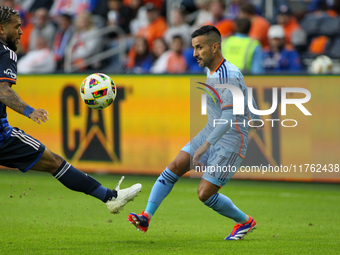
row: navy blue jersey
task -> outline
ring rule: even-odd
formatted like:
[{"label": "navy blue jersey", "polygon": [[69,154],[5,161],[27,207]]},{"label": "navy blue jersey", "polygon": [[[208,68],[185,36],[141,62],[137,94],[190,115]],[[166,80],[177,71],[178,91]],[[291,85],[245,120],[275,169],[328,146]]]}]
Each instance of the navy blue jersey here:
[{"label": "navy blue jersey", "polygon": [[[8,82],[12,84],[16,84],[17,74],[17,57],[16,53],[4,45],[2,41],[0,41],[0,82]],[[0,146],[3,142],[3,141],[8,139],[10,135],[12,128],[9,124],[7,119],[6,106],[6,105],[1,102],[0,103]]]}]

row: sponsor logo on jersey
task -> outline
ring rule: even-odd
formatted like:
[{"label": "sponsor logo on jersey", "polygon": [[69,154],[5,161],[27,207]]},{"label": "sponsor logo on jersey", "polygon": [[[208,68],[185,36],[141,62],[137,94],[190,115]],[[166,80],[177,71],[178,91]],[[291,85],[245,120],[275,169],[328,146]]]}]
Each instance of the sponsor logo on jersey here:
[{"label": "sponsor logo on jersey", "polygon": [[9,76],[13,79],[16,79],[17,77],[17,75],[10,69],[6,69],[8,70],[4,70],[4,74],[8,75]]}]

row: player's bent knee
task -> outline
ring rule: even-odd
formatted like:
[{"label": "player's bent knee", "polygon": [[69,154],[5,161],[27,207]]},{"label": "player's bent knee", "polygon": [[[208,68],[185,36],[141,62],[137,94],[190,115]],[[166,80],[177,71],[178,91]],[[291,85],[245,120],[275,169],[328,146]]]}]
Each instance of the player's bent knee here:
[{"label": "player's bent knee", "polygon": [[168,169],[172,172],[178,176],[181,176],[186,173],[189,169],[186,169],[189,167],[187,167],[183,164],[177,160],[172,161],[168,166]]},{"label": "player's bent knee", "polygon": [[61,156],[52,152],[47,148],[45,148],[45,150],[41,158],[37,163],[32,169],[35,170],[41,171],[48,172],[52,174],[57,171],[58,168],[60,167],[64,160]]},{"label": "player's bent knee", "polygon": [[168,169],[169,169],[173,172],[175,173],[176,172],[179,170],[179,165],[176,161],[175,159],[173,162],[172,160],[172,162],[168,164]]},{"label": "player's bent knee", "polygon": [[178,176],[181,176],[190,170],[190,156],[188,153],[181,151],[173,161],[168,165],[168,169]]},{"label": "player's bent knee", "polygon": [[202,179],[199,185],[197,190],[198,198],[203,202],[207,201],[211,196],[215,194],[219,191],[220,187],[217,186],[204,179]]},{"label": "player's bent knee", "polygon": [[198,187],[197,191],[198,197],[200,200],[200,201],[204,202],[210,198],[211,196],[212,195],[208,192],[206,192],[206,190],[199,187]]},{"label": "player's bent knee", "polygon": [[52,152],[51,152],[53,156],[55,163],[55,164],[58,168],[64,161],[64,158],[59,155]]}]

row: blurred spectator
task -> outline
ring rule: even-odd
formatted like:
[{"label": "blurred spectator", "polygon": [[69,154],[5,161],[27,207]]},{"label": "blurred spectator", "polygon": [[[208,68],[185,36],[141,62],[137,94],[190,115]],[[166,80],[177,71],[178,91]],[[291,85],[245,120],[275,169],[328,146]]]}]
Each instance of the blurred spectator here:
[{"label": "blurred spectator", "polygon": [[147,26],[148,24],[146,7],[144,6],[142,6],[142,0],[130,0],[129,7],[130,7],[132,11],[132,16],[131,14],[132,19],[129,25],[131,34],[136,35],[141,28]]},{"label": "blurred spectator", "polygon": [[[159,11],[163,6],[163,2],[166,0],[143,0],[143,1],[145,4],[150,3],[152,3]],[[124,4],[127,6],[129,6],[133,0],[124,0]]]},{"label": "blurred spectator", "polygon": [[151,54],[149,52],[148,45],[146,39],[142,37],[137,37],[134,45],[130,50],[128,54],[128,56],[127,69],[131,70],[134,73],[147,73],[149,72],[153,62],[153,58]]},{"label": "blurred spectator", "polygon": [[225,6],[224,2],[218,0],[210,3],[210,5],[209,9],[213,16],[213,18],[212,22],[209,22],[205,24],[208,25],[212,25],[216,27],[219,31],[221,34],[222,38],[230,35],[234,32],[235,28],[234,22],[231,20],[224,17]]},{"label": "blurred spectator", "polygon": [[[225,13],[226,17],[233,20],[239,17],[240,12],[240,5],[244,4],[245,3],[252,3],[255,9],[255,13],[258,15],[261,15],[262,13],[261,7],[256,4],[260,4],[260,2],[264,2],[266,0],[252,0],[254,1],[248,0],[230,0],[226,2],[230,3],[228,5]],[[274,1],[276,0],[272,0]]]},{"label": "blurred spectator", "polygon": [[189,47],[183,51],[183,54],[185,58],[187,66],[187,73],[205,73],[204,68],[200,67],[198,63],[196,58],[194,56],[193,58],[194,49],[193,47]]},{"label": "blurred spectator", "polygon": [[53,73],[56,69],[56,62],[54,58],[54,54],[48,46],[48,41],[41,35],[37,36],[35,41],[36,45],[34,46],[35,50],[30,51],[18,61],[18,73],[22,74],[37,73]]},{"label": "blurred spectator", "polygon": [[[270,0],[270,2],[266,0],[260,0],[260,10],[263,15],[264,16],[268,19],[271,24],[273,24],[277,22],[277,19],[276,19],[279,12],[280,7],[284,5],[285,6],[289,5],[288,4],[288,0]],[[306,0],[301,0],[301,1],[305,1]]]},{"label": "blurred spectator", "polygon": [[261,64],[262,60],[262,50],[260,42],[249,37],[248,34],[250,30],[251,24],[249,19],[243,18],[238,18],[235,20],[236,26],[236,32],[234,35],[222,40],[222,52],[226,60],[227,60],[233,64],[237,67],[243,72],[250,72],[254,74],[262,73],[263,69]]},{"label": "blurred spectator", "polygon": [[193,30],[195,30],[201,27],[205,24],[209,22],[212,22],[213,18],[213,15],[209,12],[209,8],[211,1],[212,0],[194,0],[194,2],[198,10],[196,11],[198,12],[194,23],[192,26],[193,28]]},{"label": "blurred spectator", "polygon": [[268,31],[269,45],[263,52],[263,61],[262,63],[265,71],[272,71],[276,72],[281,71],[299,71],[302,69],[301,60],[298,52],[294,49],[292,45],[286,44],[285,39],[285,35],[283,27],[280,25],[272,25]]},{"label": "blurred spectator", "polygon": [[48,47],[51,48],[56,30],[55,26],[53,24],[49,19],[48,12],[48,10],[44,8],[41,8],[36,10],[33,17],[33,21],[34,29],[31,31],[29,45],[29,50],[31,51],[35,49],[36,43],[35,41],[37,37],[41,35],[42,36],[47,40]]},{"label": "blurred spectator", "polygon": [[328,15],[332,17],[336,16],[335,10],[334,12],[332,9],[336,1],[332,0],[311,0],[308,5],[308,12],[322,11],[327,12]]},{"label": "blurred spectator", "polygon": [[166,73],[167,71],[167,65],[170,51],[169,51],[166,43],[164,39],[165,38],[159,38],[154,40],[153,45],[152,53],[154,57],[154,61],[150,70],[151,73]]},{"label": "blurred spectator", "polygon": [[[332,37],[337,34],[339,27],[336,17],[338,13],[333,10],[328,9],[326,1],[316,1],[320,3],[312,8],[314,10],[311,12],[306,14],[302,19],[300,23],[301,27],[305,30],[307,34],[309,39],[310,39],[316,36],[324,36],[324,35]],[[336,1],[339,2],[340,4],[340,1]]]},{"label": "blurred spectator", "polygon": [[270,24],[265,18],[257,14],[255,8],[252,4],[248,3],[241,3],[239,7],[240,11],[239,16],[242,18],[248,18],[251,22],[251,26],[249,34],[248,34],[250,38],[260,41],[261,44],[263,48],[264,47],[268,45],[268,40],[267,35]]},{"label": "blurred spectator", "polygon": [[127,34],[131,33],[130,32],[129,24],[131,20],[131,10],[130,8],[123,5],[123,0],[107,0],[107,5],[108,9],[107,18],[108,24],[106,25],[114,26],[116,25],[120,27]]},{"label": "blurred spectator", "polygon": [[[130,0],[130,1],[128,5],[128,6],[131,10],[131,18],[133,19],[137,17],[139,9],[143,6],[141,5],[143,5],[142,0]],[[145,16],[146,18],[146,15]]]},{"label": "blurred spectator", "polygon": [[65,51],[67,46],[71,39],[73,33],[72,18],[70,15],[66,14],[60,14],[58,17],[57,22],[58,26],[57,31],[55,35],[52,48],[55,58],[57,62],[57,68],[59,69],[61,68],[64,61]]},{"label": "blurred spectator", "polygon": [[153,42],[156,38],[158,38],[163,37],[165,30],[166,32],[167,26],[166,21],[164,17],[160,16],[159,10],[151,3],[149,3],[145,5],[147,12],[147,18],[149,23],[147,26],[143,27],[138,31],[137,36],[142,37],[144,37],[147,41],[149,49],[152,50]]},{"label": "blurred spectator", "polygon": [[52,18],[56,17],[61,13],[66,13],[72,16],[78,15],[79,14],[85,11],[90,11],[92,6],[91,7],[91,2],[93,2],[93,0],[54,0],[54,2],[50,10],[50,15]]},{"label": "blurred spectator", "polygon": [[[304,24],[308,26],[309,25],[308,23],[312,22],[315,20],[323,21],[330,18],[334,18],[338,15],[337,14],[335,11],[327,9],[323,9],[317,9],[311,12],[306,14],[302,19],[301,21],[302,27]],[[307,28],[308,30],[308,27]]]},{"label": "blurred spectator", "polygon": [[179,35],[175,35],[172,40],[171,46],[171,50],[169,54],[167,65],[167,72],[173,74],[177,73],[177,74],[186,72],[187,66],[185,58],[183,54],[183,45],[184,43],[182,37]]},{"label": "blurred spectator", "polygon": [[185,16],[183,12],[181,10],[177,9],[172,9],[170,15],[170,19],[171,27],[168,28],[165,32],[164,37],[168,45],[170,45],[174,36],[176,35],[180,35],[183,39],[184,45],[185,48],[191,46],[191,38],[190,33],[191,35],[191,30],[190,26],[186,23],[185,22]]},{"label": "blurred spectator", "polygon": [[45,8],[48,10],[50,9],[53,4],[53,0],[16,0],[17,4],[18,4],[26,11],[33,12],[38,9],[41,8]]},{"label": "blurred spectator", "polygon": [[72,62],[80,67],[84,67],[84,60],[89,57],[95,54],[100,52],[102,49],[102,39],[99,35],[98,37],[96,32],[97,28],[93,25],[92,16],[88,11],[84,11],[76,17],[75,24],[75,30],[71,39],[69,46],[67,46],[71,48],[72,55],[71,56]]},{"label": "blurred spectator", "polygon": [[15,1],[13,0],[0,0],[0,5],[9,7],[14,8],[15,6]]},{"label": "blurred spectator", "polygon": [[277,17],[277,23],[283,27],[285,32],[285,35],[286,43],[290,43],[295,47],[303,47],[307,42],[307,37],[306,33],[300,26],[297,20],[292,13],[289,7],[283,4],[280,8],[279,13]]},{"label": "blurred spectator", "polygon": [[239,5],[248,1],[246,0],[231,0],[229,4],[225,13],[226,13],[226,17],[233,20],[237,18],[239,15]]},{"label": "blurred spectator", "polygon": [[106,24],[107,19],[106,21],[107,14],[109,10],[108,9],[108,0],[94,0],[93,2],[92,0],[93,9],[91,9],[91,12],[93,16],[98,16],[102,17],[105,21]]},{"label": "blurred spectator", "polygon": [[23,32],[23,33],[19,42],[19,46],[17,51],[16,52],[18,56],[23,55],[27,53],[29,48],[29,42],[31,33],[34,28],[33,24],[32,23],[28,17],[28,14],[27,16],[25,15],[26,16],[21,16],[21,28]]}]

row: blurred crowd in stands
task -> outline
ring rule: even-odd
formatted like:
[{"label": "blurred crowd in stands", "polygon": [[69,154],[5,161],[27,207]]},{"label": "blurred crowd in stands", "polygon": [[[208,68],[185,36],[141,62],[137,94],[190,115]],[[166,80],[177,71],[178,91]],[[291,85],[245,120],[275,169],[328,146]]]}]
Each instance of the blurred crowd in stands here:
[{"label": "blurred crowd in stands", "polygon": [[215,25],[222,34],[222,51],[225,58],[245,73],[254,74],[279,73],[298,73],[307,71],[308,61],[324,54],[335,61],[340,60],[340,0],[294,0],[306,8],[296,10],[291,7],[294,1],[290,0],[0,0],[1,5],[13,7],[20,12],[23,32],[17,53],[18,57],[18,73],[86,72],[101,71],[109,73],[168,73],[172,74],[189,73],[206,73],[205,69],[199,67],[193,55],[191,44],[191,32],[204,25]]}]

